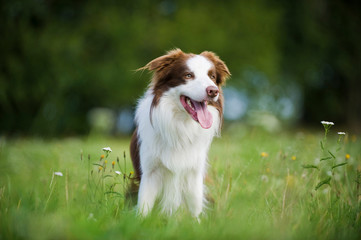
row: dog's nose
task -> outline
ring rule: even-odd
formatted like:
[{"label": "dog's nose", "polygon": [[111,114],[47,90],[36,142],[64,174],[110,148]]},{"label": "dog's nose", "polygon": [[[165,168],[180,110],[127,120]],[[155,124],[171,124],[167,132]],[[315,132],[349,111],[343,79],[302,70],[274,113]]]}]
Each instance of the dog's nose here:
[{"label": "dog's nose", "polygon": [[219,89],[216,87],[214,86],[210,86],[206,88],[207,94],[210,98],[212,98],[216,97],[219,93]]}]

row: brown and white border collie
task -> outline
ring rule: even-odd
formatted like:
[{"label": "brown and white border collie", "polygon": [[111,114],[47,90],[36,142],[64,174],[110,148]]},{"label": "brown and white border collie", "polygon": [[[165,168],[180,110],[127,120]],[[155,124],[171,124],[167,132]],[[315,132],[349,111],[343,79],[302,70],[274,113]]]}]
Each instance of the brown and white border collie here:
[{"label": "brown and white border collie", "polygon": [[145,94],[138,102],[135,115],[136,129],[133,135],[130,148],[133,165],[136,174],[140,181],[137,209],[139,215],[144,216],[148,215],[152,209],[156,200],[159,200],[160,210],[169,215],[173,213],[184,203],[193,216],[197,218],[202,212],[205,201],[204,194],[204,185],[203,181],[205,177],[208,151],[213,137],[219,135],[222,122],[223,108],[223,98],[221,87],[230,75],[228,68],[218,56],[211,52],[205,51],[198,55],[184,53],[179,49],[175,49],[162,56],[155,59],[142,68],[153,72],[153,78]]}]

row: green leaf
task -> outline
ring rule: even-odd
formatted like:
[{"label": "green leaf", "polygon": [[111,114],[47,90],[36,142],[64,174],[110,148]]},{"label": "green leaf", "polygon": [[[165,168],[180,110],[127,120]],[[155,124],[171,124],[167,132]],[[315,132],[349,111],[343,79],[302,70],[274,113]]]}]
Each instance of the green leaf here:
[{"label": "green leaf", "polygon": [[336,158],[328,149],[328,151],[333,158],[336,159]]},{"label": "green leaf", "polygon": [[98,166],[103,167],[103,165],[95,163],[92,164]]},{"label": "green leaf", "polygon": [[309,164],[304,164],[306,165],[302,165],[302,167],[307,169],[314,168],[318,170],[320,169],[317,167],[317,166]]},{"label": "green leaf", "polygon": [[317,190],[322,186],[326,184],[328,184],[329,186],[331,179],[331,177],[330,177],[326,178],[326,179],[321,181],[316,185],[315,190]]},{"label": "green leaf", "polygon": [[325,158],[321,158],[320,161],[328,160],[332,158],[333,157],[323,157]]},{"label": "green leaf", "polygon": [[342,166],[347,164],[347,162],[345,162],[332,166],[332,169],[334,169],[334,168]]},{"label": "green leaf", "polygon": [[321,141],[320,140],[320,145],[322,150],[324,150],[323,142]]}]

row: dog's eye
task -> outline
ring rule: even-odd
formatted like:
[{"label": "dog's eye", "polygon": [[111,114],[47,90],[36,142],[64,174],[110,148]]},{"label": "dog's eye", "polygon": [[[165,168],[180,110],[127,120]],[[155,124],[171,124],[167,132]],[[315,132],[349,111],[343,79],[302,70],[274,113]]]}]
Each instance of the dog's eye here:
[{"label": "dog's eye", "polygon": [[191,79],[193,77],[191,73],[187,73],[186,75],[185,73],[185,78],[187,79]]},{"label": "dog's eye", "polygon": [[210,78],[214,80],[215,78],[216,80],[216,76],[215,75],[211,75]]}]

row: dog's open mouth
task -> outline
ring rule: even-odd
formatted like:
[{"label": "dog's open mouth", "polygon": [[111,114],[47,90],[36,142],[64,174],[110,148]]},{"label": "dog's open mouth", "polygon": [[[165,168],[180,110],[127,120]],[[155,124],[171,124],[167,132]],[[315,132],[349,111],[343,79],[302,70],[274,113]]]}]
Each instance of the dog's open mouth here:
[{"label": "dog's open mouth", "polygon": [[183,95],[179,97],[182,104],[185,109],[195,121],[199,122],[202,128],[207,129],[211,127],[213,122],[213,118],[211,113],[208,110],[207,105],[207,101],[199,102],[195,101],[192,99],[186,96]]}]

